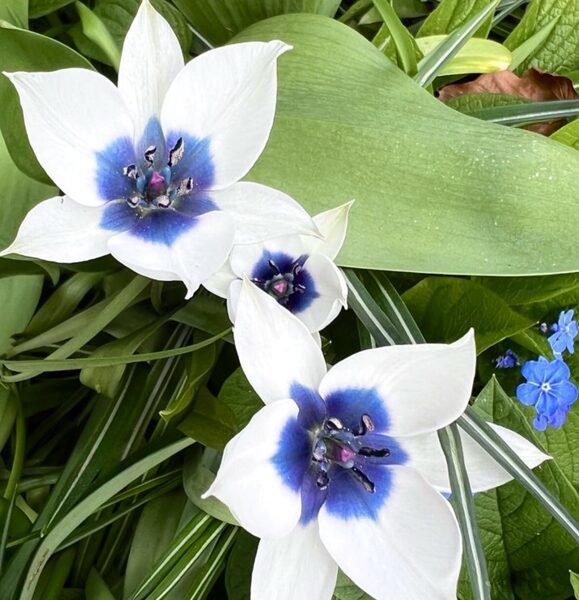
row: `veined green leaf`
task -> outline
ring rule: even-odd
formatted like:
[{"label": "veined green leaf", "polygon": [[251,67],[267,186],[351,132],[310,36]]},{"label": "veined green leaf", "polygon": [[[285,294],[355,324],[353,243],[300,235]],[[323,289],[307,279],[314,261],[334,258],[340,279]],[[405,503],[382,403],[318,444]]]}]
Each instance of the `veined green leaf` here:
[{"label": "veined green leaf", "polygon": [[533,319],[517,313],[513,310],[498,296],[486,288],[472,281],[464,279],[440,277],[427,277],[404,294],[404,300],[428,341],[450,343],[465,334],[470,327],[474,327],[478,354],[502,340],[526,329],[535,323]]},{"label": "veined green leaf", "polygon": [[[578,531],[571,515],[576,514],[579,506],[579,496],[554,460],[548,461],[534,470],[536,481],[533,485],[534,493],[542,495],[542,503],[531,497],[527,480],[524,488],[517,482],[513,482],[486,493],[477,495],[476,502],[481,525],[484,546],[490,556],[508,557],[508,577],[517,596],[523,598],[567,598],[570,592],[568,569],[579,564]],[[492,379],[479,395],[474,405],[476,411],[483,414],[485,418],[518,432],[539,447],[539,443],[530,424],[520,411],[516,403],[507,396],[496,380]],[[548,504],[550,511],[558,512],[561,524],[566,523],[576,539],[563,534],[559,523],[545,509]],[[497,539],[496,531],[502,531],[501,539]],[[495,579],[493,583],[495,587],[503,583]],[[504,571],[506,565],[496,565]]]},{"label": "veined green leaf", "polygon": [[517,70],[520,74],[531,66],[536,66],[545,71],[562,73],[566,71],[571,71],[579,68],[579,3],[575,0],[533,0],[527,8],[521,21],[505,41],[505,45],[512,50],[521,46],[523,42],[529,39],[558,17],[556,25],[545,39],[519,66]]},{"label": "veined green leaf", "polygon": [[74,0],[29,0],[29,6],[30,18],[34,18],[34,19],[45,16],[65,6],[74,2]]},{"label": "veined green leaf", "polygon": [[[282,39],[295,47],[279,60],[279,90],[276,117],[267,147],[250,174],[252,180],[286,190],[313,214],[337,205],[341,199],[358,199],[351,215],[348,236],[338,260],[340,265],[387,270],[451,274],[524,275],[579,271],[579,212],[575,210],[579,191],[579,157],[575,151],[525,131],[498,127],[456,113],[414,84],[359,34],[336,21],[313,15],[285,15],[255,24],[236,37],[236,41]],[[565,237],[559,234],[561,221],[568,224]],[[336,106],[348,106],[348,112],[336,113]],[[529,151],[536,159],[528,161]]]},{"label": "veined green leaf", "polygon": [[560,17],[560,15],[548,23],[519,46],[513,49],[512,53],[511,70],[515,70],[544,43],[556,25]]},{"label": "veined green leaf", "polygon": [[550,137],[559,142],[579,150],[579,117],[553,133]]},{"label": "veined green leaf", "polygon": [[[493,41],[479,38],[471,38],[466,43],[451,60],[438,71],[437,76],[474,73],[485,73],[506,70],[511,63],[512,56],[509,50],[503,45]],[[416,43],[426,58],[430,52],[434,52],[439,44],[446,39],[446,34],[416,38]]]}]

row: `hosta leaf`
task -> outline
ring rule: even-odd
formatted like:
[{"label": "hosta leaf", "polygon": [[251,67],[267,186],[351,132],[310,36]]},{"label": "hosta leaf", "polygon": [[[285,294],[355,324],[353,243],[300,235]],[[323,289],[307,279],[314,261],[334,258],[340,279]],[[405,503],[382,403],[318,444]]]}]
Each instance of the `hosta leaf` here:
[{"label": "hosta leaf", "polygon": [[[529,133],[488,124],[454,113],[408,79],[362,36],[338,22],[315,15],[285,15],[260,22],[236,37],[236,41],[281,39],[294,45],[294,50],[280,59],[277,115],[267,149],[250,174],[250,178],[288,191],[314,213],[355,197],[349,234],[338,262],[347,266],[432,273],[513,274],[552,273],[579,270],[579,213],[577,209],[579,157],[574,150]],[[566,236],[560,236],[560,223],[566,222]]]},{"label": "hosta leaf", "polygon": [[579,68],[579,2],[575,0],[533,0],[527,8],[523,18],[504,43],[512,51],[559,16],[557,23],[543,42],[519,65],[517,72],[522,72],[531,66],[536,66],[546,71],[563,73]]}]

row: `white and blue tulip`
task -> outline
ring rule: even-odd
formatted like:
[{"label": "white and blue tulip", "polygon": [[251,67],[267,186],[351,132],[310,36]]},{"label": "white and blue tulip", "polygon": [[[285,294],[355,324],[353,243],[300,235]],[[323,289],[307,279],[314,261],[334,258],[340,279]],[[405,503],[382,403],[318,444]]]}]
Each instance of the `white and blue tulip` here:
[{"label": "white and blue tulip", "polygon": [[[461,561],[461,537],[453,510],[442,494],[450,492],[447,467],[436,431],[457,419],[469,402],[476,361],[473,331],[454,344],[429,344],[386,347],[359,352],[327,370],[323,354],[304,324],[246,279],[241,290],[234,333],[241,365],[255,390],[266,404],[226,447],[217,477],[206,494],[222,499],[242,526],[260,539],[252,577],[251,600],[331,600],[339,568],[363,590],[377,600],[455,600]],[[473,491],[482,491],[505,483],[511,477],[467,435],[462,436],[466,463]],[[506,428],[494,428],[531,468],[548,458],[524,438]]]},{"label": "white and blue tulip", "polygon": [[336,318],[342,308],[347,307],[347,288],[344,276],[334,262],[345,240],[348,221],[348,214],[353,202],[349,202],[341,206],[316,215],[313,219],[321,237],[309,235],[293,235],[270,239],[261,243],[235,246],[228,261],[221,270],[204,283],[205,288],[226,299],[230,318],[234,323],[243,277],[247,276],[254,284],[272,297],[282,306],[299,318],[312,333],[320,331]]},{"label": "white and blue tulip", "polygon": [[158,280],[183,280],[190,297],[199,285],[223,265],[234,243],[256,242],[281,233],[316,233],[315,225],[304,210],[287,195],[263,185],[238,181],[248,172],[265,147],[273,123],[277,88],[276,67],[278,57],[291,47],[279,41],[236,44],[206,52],[185,65],[179,42],[168,24],[146,0],[141,5],[124,41],[117,88],[106,77],[87,69],[67,69],[43,73],[6,73],[18,91],[29,141],[41,165],[65,195],[41,202],[27,214],[12,245],[0,254],[14,253],[65,263],[87,260],[110,254],[135,271]]}]

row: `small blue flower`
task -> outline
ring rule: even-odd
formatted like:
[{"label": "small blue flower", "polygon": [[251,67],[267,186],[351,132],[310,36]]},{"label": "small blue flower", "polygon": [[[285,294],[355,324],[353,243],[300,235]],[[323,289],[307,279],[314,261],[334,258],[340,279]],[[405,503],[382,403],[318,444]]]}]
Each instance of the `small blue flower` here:
[{"label": "small blue flower", "polygon": [[566,311],[562,311],[559,316],[558,323],[552,327],[553,334],[548,339],[549,342],[553,351],[556,355],[560,355],[565,349],[570,353],[574,353],[574,340],[577,336],[579,332],[577,322],[573,319],[574,315],[574,310],[571,309]]},{"label": "small blue flower", "polygon": [[503,369],[508,368],[512,368],[520,364],[519,358],[511,349],[507,349],[505,353],[497,357],[495,361],[496,368]]},{"label": "small blue flower", "polygon": [[550,361],[541,356],[535,361],[527,361],[522,368],[522,374],[528,381],[519,385],[516,390],[516,396],[523,404],[529,406],[534,405],[537,412],[537,416],[534,421],[534,426],[537,430],[544,431],[548,425],[555,427],[561,427],[564,423],[571,405],[578,399],[578,388],[569,381],[570,375],[570,370],[563,360],[557,359]]}]

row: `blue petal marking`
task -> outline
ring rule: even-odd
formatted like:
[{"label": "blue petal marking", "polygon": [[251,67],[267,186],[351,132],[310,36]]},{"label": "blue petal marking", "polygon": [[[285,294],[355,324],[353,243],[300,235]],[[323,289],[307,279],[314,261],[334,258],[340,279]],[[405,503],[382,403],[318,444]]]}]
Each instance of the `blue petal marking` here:
[{"label": "blue petal marking", "polygon": [[336,390],[332,392],[324,399],[327,407],[327,412],[330,417],[337,417],[342,422],[344,426],[352,430],[356,429],[359,426],[362,415],[366,414],[369,415],[374,425],[376,432],[387,432],[390,424],[390,420],[383,400],[374,388],[347,388],[340,390]]},{"label": "blue petal marking", "polygon": [[125,199],[131,197],[134,187],[134,182],[123,174],[123,168],[129,165],[137,163],[132,141],[129,137],[121,137],[113,142],[103,150],[96,153],[97,168],[96,175],[98,192],[102,199],[107,201],[121,199]]},{"label": "blue petal marking", "polygon": [[103,229],[115,231],[127,231],[138,223],[139,217],[135,210],[128,205],[124,200],[110,202],[106,205],[105,205],[100,225]]},{"label": "blue petal marking", "polygon": [[278,448],[271,461],[285,484],[294,491],[300,490],[307,469],[310,461],[311,453],[311,444],[309,434],[304,428],[299,425],[297,418],[292,418],[287,422],[282,431],[280,436]]},{"label": "blue petal marking", "polygon": [[167,155],[166,160],[168,161],[170,149],[174,148],[179,138],[183,140],[184,148],[184,152],[180,161],[171,168],[172,178],[173,181],[180,181],[192,177],[193,179],[194,191],[205,191],[211,188],[214,182],[215,176],[215,169],[210,146],[211,146],[209,138],[198,139],[183,132],[170,132],[167,137]]},{"label": "blue petal marking", "polygon": [[351,470],[341,469],[332,475],[328,490],[325,506],[329,513],[344,520],[367,518],[375,520],[390,494],[392,487],[392,471],[384,466],[365,464],[360,467],[363,472],[374,485],[375,489],[374,493],[369,493],[354,476]]},{"label": "blue petal marking", "polygon": [[198,220],[171,209],[156,209],[149,212],[138,219],[129,232],[133,236],[147,242],[160,244],[171,247],[177,239],[192,229]]},{"label": "blue petal marking", "polygon": [[218,210],[218,207],[207,193],[199,192],[197,193],[194,192],[182,197],[175,201],[175,208],[181,213],[187,216],[194,218],[209,212]]},{"label": "blue petal marking", "polygon": [[153,165],[153,169],[160,170],[167,164],[168,158],[168,150],[165,144],[165,140],[160,122],[156,117],[151,117],[148,122],[142,135],[136,146],[136,153],[138,164],[144,172],[149,166],[144,159],[144,154],[147,148],[154,146],[156,149]]},{"label": "blue petal marking", "polygon": [[327,489],[323,490],[316,484],[316,470],[310,467],[305,474],[301,491],[302,512],[300,519],[300,523],[305,526],[312,520],[316,518],[321,507],[324,503],[328,493]]},{"label": "blue petal marking", "polygon": [[[251,278],[260,281],[266,282],[272,279],[277,273],[271,266],[270,261],[275,264],[281,274],[292,273],[297,263],[302,267],[307,259],[307,255],[294,258],[287,254],[282,252],[271,252],[265,249],[262,254],[258,262],[255,264],[251,273]],[[293,285],[302,285],[305,291],[301,292],[295,292],[288,297],[284,306],[293,313],[296,314],[306,310],[319,295],[316,289],[314,280],[307,270],[303,268],[294,276]]]},{"label": "blue petal marking", "polygon": [[326,406],[318,392],[302,385],[295,381],[290,387],[290,397],[295,401],[299,408],[298,420],[300,425],[306,430],[310,430],[322,424],[326,416]]}]

